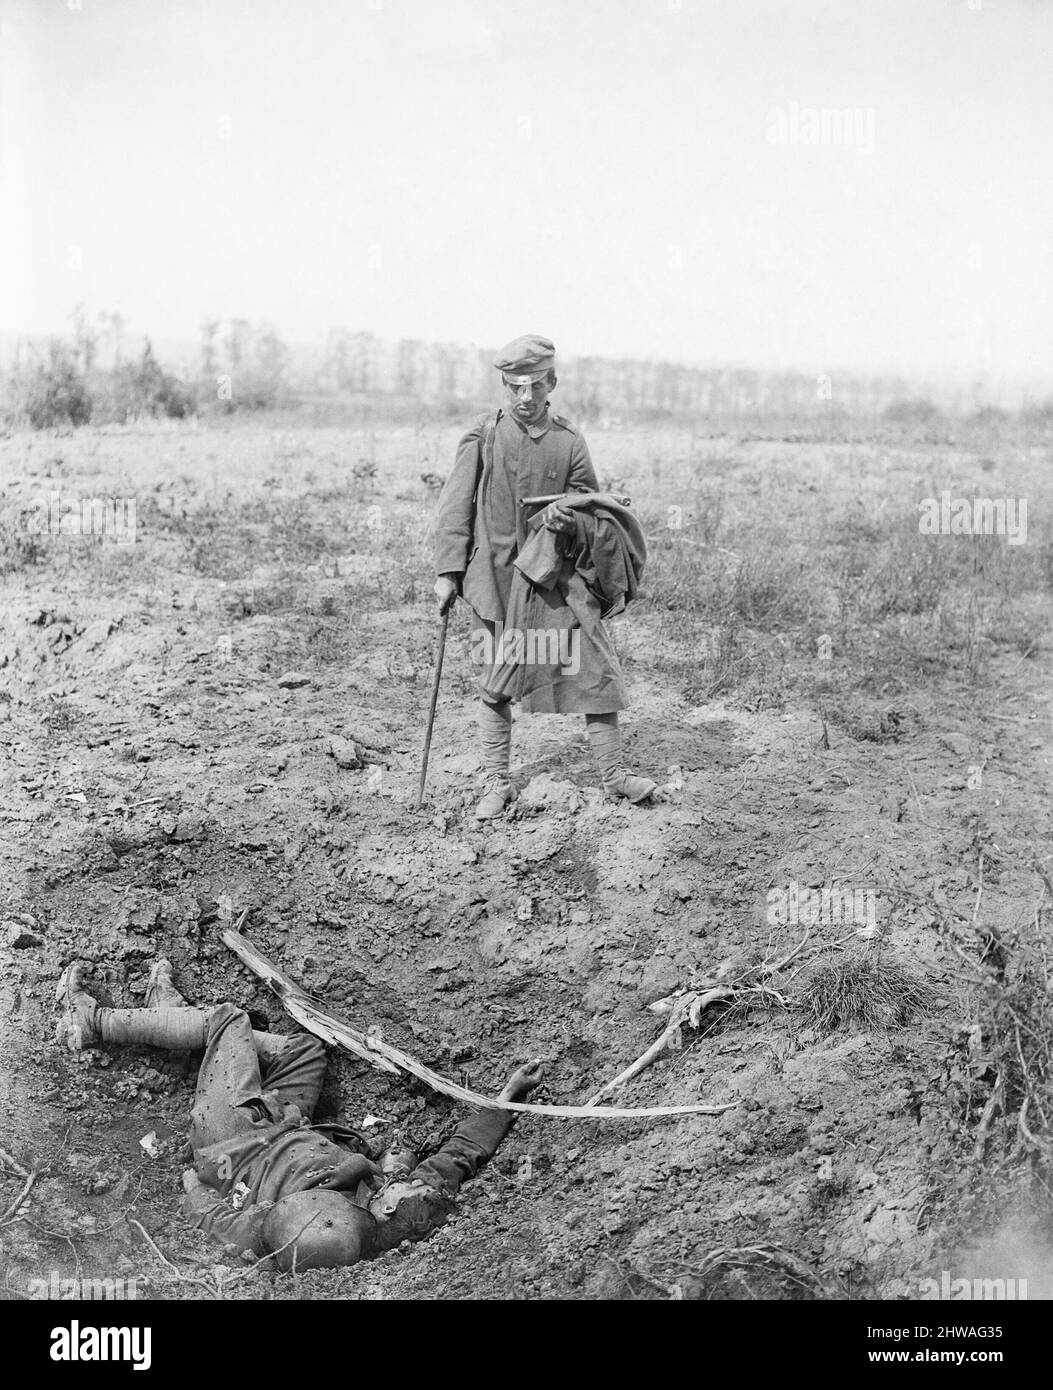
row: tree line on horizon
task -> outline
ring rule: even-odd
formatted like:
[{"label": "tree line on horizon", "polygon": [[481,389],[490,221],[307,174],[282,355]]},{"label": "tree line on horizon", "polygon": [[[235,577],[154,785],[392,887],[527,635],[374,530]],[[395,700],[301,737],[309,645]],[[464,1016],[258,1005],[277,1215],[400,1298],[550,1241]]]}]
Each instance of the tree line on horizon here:
[{"label": "tree line on horizon", "polygon": [[[89,423],[121,423],[143,417],[180,418],[344,404],[401,419],[419,411],[457,414],[469,407],[485,408],[494,397],[493,351],[453,344],[404,339],[391,345],[370,332],[333,329],[318,354],[297,360],[271,323],[235,318],[202,322],[196,361],[179,374],[160,363],[148,338],[132,348],[125,321],[118,313],[89,316],[79,307],[72,316],[69,336],[50,338],[45,347],[19,342],[3,382],[0,410],[7,423],[42,428]],[[938,408],[927,389],[902,378],[855,375],[828,376],[740,368],[704,369],[671,362],[591,356],[564,359],[560,365],[560,400],[576,419],[672,420],[705,418],[878,417],[905,425],[932,425],[945,412],[994,425],[1010,419],[1009,413],[986,403],[979,386],[962,390]],[[1053,423],[1053,403],[1031,402],[1021,412],[1025,420]]]}]

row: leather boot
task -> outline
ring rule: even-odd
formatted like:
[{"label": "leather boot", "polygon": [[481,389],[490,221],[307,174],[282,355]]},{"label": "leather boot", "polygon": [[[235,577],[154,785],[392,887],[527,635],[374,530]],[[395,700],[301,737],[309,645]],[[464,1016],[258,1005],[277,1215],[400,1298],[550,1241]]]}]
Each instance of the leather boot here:
[{"label": "leather boot", "polygon": [[96,1022],[99,1004],[83,987],[84,963],[72,962],[61,975],[56,991],[56,999],[61,1011],[56,1027],[56,1041],[64,1042],[71,1051],[80,1051],[99,1042],[100,1038]]},{"label": "leather boot", "polygon": [[476,820],[487,820],[501,817],[509,805],[517,799],[519,793],[510,781],[496,779],[490,783],[486,792],[476,807],[475,816]]},{"label": "leather boot", "polygon": [[622,743],[617,712],[586,715],[586,727],[589,746],[601,775],[604,794],[609,799],[625,798],[634,804],[647,800],[658,790],[658,784],[650,779],[630,773],[622,763]]},{"label": "leather boot", "polygon": [[650,779],[633,774],[623,769],[618,769],[603,778],[603,789],[606,797],[610,799],[627,798],[633,805],[649,799],[658,790],[658,784]]}]

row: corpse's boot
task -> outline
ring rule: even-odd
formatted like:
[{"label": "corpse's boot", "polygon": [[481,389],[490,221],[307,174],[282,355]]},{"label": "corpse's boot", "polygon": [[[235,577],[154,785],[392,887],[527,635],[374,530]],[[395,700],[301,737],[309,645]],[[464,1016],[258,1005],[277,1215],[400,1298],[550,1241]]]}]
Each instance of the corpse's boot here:
[{"label": "corpse's boot", "polygon": [[182,1001],[179,1005],[171,1002],[140,1009],[104,1008],[84,989],[85,964],[73,961],[61,977],[55,995],[61,1014],[56,1029],[56,1039],[74,1051],[100,1044],[145,1044],[173,1050],[195,1050],[205,1047],[211,1011],[188,1007],[171,984],[169,966],[167,982],[163,979],[167,962],[160,962],[151,975],[148,991],[154,996],[175,996]]},{"label": "corpse's boot", "polygon": [[508,700],[495,704],[482,701],[479,708],[479,729],[486,774],[485,791],[475,810],[475,818],[480,821],[501,817],[508,806],[517,799],[518,793],[509,777],[509,766],[511,739],[511,712]]},{"label": "corpse's boot", "polygon": [[189,1006],[186,1000],[176,988],[172,978],[172,965],[167,957],[159,957],[150,970],[144,1001],[146,1008],[169,1007],[185,1008]]},{"label": "corpse's boot", "polygon": [[625,798],[634,804],[653,798],[658,791],[657,782],[630,772],[623,766],[621,734],[615,713],[585,716],[589,746],[601,775],[604,794],[609,799]]},{"label": "corpse's boot", "polygon": [[63,1043],[72,1051],[79,1051],[98,1043],[101,1039],[97,1025],[98,1003],[83,987],[84,965],[79,962],[72,962],[60,976],[56,992],[56,1001],[61,1012],[55,1031],[56,1041]]},{"label": "corpse's boot", "polygon": [[[61,976],[56,993],[61,1015],[56,1028],[56,1039],[74,1051],[100,1044],[145,1044],[173,1050],[196,1050],[205,1047],[212,1010],[192,1007],[173,984],[171,961],[161,956],[150,970],[143,1009],[112,1009],[101,1006],[83,987],[85,965],[74,961]],[[284,1035],[261,1032],[253,1029],[253,1040],[262,1062],[273,1062],[282,1054],[288,1041]]]}]

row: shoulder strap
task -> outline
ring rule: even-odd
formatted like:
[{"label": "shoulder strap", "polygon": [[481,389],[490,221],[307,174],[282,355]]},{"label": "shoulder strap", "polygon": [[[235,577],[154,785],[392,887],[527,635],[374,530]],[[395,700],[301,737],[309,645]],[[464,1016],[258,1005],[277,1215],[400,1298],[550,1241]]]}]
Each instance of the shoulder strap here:
[{"label": "shoulder strap", "polygon": [[488,417],[480,443],[479,461],[472,501],[474,507],[478,497],[479,489],[484,472],[488,469],[492,471],[494,452],[494,442],[497,424],[502,411],[498,409],[494,414]]}]

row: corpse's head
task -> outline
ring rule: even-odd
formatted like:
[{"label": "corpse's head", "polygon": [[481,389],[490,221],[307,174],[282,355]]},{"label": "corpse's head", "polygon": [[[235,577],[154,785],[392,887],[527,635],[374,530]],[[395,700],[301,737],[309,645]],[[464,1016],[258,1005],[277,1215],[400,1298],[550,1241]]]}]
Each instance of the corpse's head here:
[{"label": "corpse's head", "polygon": [[525,424],[536,423],[544,413],[549,396],[558,382],[554,369],[550,368],[546,372],[521,375],[502,374],[502,378],[509,406],[516,419]]},{"label": "corpse's head", "polygon": [[373,1216],[340,1191],[313,1189],[292,1194],[275,1203],[265,1218],[262,1233],[264,1244],[282,1271],[351,1266],[372,1252],[376,1239],[377,1223]]}]

